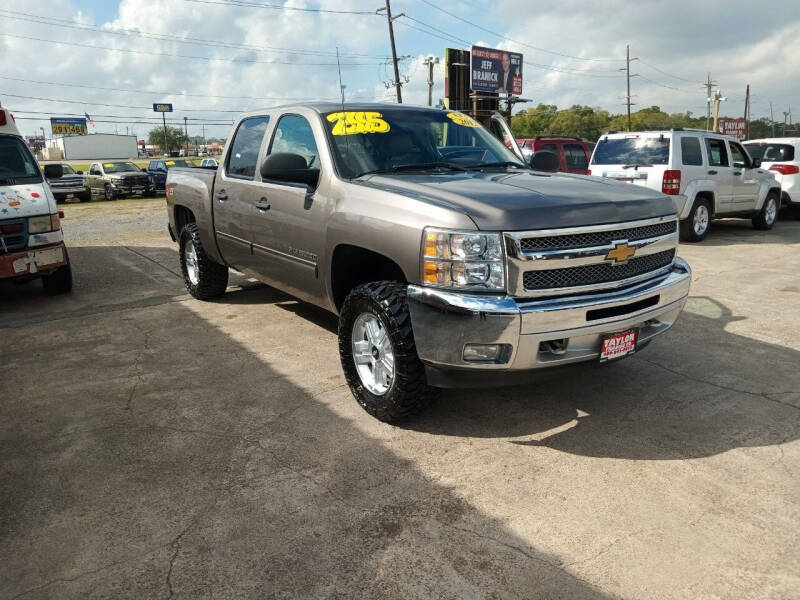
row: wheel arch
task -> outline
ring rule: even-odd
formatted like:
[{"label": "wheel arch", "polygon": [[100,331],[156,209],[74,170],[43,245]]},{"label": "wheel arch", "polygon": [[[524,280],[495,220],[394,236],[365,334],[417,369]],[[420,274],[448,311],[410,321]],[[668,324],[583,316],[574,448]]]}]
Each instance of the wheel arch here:
[{"label": "wheel arch", "polygon": [[409,282],[408,278],[396,261],[385,255],[361,246],[344,243],[340,243],[332,250],[329,275],[329,290],[330,298],[338,313],[341,308],[344,300],[349,292],[358,285],[375,281],[398,281],[404,283]]}]

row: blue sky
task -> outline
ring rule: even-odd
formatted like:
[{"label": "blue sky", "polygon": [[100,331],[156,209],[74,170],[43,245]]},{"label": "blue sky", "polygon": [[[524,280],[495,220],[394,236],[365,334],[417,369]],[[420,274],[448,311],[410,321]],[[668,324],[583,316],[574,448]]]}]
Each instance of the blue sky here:
[{"label": "blue sky", "polygon": [[[205,124],[208,135],[223,136],[236,110],[248,110],[293,99],[335,98],[339,90],[333,50],[339,45],[348,98],[393,101],[393,92],[384,85],[392,79],[386,19],[373,13],[382,0],[0,0],[0,102],[19,113],[26,134],[49,125],[48,116],[76,114],[111,115],[97,120],[95,131],[133,131],[144,138],[155,115],[147,107],[154,102],[174,102],[176,122],[188,116],[191,126]],[[395,20],[398,54],[410,57],[402,62],[405,102],[425,103],[427,93],[425,55],[442,56],[445,46],[468,48],[471,43],[503,48],[524,53],[524,98],[565,107],[579,103],[622,113],[626,81],[618,69],[624,66],[625,45],[630,43],[634,57],[632,91],[637,107],[657,105],[671,112],[704,113],[706,95],[701,83],[709,70],[728,99],[722,111],[737,116],[743,109],[745,84],[753,86],[753,117],[769,115],[769,102],[773,101],[776,118],[793,103],[800,108],[800,64],[790,51],[800,34],[800,15],[795,1],[771,2],[769,11],[754,10],[751,0],[706,1],[700,9],[695,1],[626,0],[437,0],[392,0],[393,13],[406,15]],[[439,64],[434,75],[434,102],[443,96],[443,70]],[[261,4],[281,5],[279,9],[257,6]],[[337,14],[342,10],[363,14]]]}]

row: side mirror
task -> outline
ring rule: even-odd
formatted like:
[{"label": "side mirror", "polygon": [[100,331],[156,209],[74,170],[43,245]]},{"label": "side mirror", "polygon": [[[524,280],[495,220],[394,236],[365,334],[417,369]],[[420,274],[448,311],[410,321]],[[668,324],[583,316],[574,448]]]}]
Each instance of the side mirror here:
[{"label": "side mirror", "polygon": [[262,179],[292,183],[303,184],[313,188],[317,185],[320,173],[318,169],[312,169],[308,168],[307,161],[303,156],[292,153],[276,153],[268,155],[261,166],[260,172]]},{"label": "side mirror", "polygon": [[77,172],[76,170],[76,174],[83,175],[85,171],[79,170]]},{"label": "side mirror", "polygon": [[560,165],[559,156],[552,152],[546,151],[540,151],[535,153],[531,156],[530,163],[531,168],[538,171],[549,172],[558,172]]},{"label": "side mirror", "polygon": [[44,166],[44,174],[46,179],[57,179],[63,177],[63,166],[60,164],[49,164]]},{"label": "side mirror", "polygon": [[141,171],[146,173],[149,170],[146,168],[141,168]]},{"label": "side mirror", "polygon": [[761,166],[762,160],[759,158],[755,158],[753,159],[752,160],[752,168],[760,168]]}]

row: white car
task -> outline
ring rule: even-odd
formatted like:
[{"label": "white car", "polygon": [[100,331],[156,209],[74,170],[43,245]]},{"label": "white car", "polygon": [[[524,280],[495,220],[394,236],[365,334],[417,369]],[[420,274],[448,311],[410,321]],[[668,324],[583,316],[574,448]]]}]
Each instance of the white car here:
[{"label": "white car", "polygon": [[212,158],[206,158],[204,159],[203,159],[200,165],[201,168],[217,168],[218,166],[218,162],[216,159]]},{"label": "white car", "polygon": [[800,219],[800,138],[794,137],[792,138],[770,138],[751,140],[744,144],[751,156],[755,158],[761,158],[762,166],[774,174],[782,189],[782,203],[790,207],[796,219]]},{"label": "white car", "polygon": [[751,158],[741,143],[730,137],[703,130],[675,129],[664,131],[634,132],[610,132],[600,138],[593,152],[590,167],[591,174],[630,184],[646,186],[674,197],[680,221],[681,240],[700,241],[707,235],[711,218],[734,217],[752,218],[754,228],[770,230],[777,218],[781,195],[780,184],[770,172],[760,167],[760,160]]}]

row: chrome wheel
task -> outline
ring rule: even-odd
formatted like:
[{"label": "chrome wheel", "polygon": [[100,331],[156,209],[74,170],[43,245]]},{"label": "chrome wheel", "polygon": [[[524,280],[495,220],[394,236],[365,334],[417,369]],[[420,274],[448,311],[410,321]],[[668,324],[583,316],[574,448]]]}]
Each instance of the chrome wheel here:
[{"label": "chrome wheel", "polygon": [[392,344],[387,332],[380,320],[373,313],[362,313],[356,319],[353,325],[352,336],[352,354],[359,377],[365,388],[374,395],[382,395],[388,392],[394,382],[395,368],[395,360]]},{"label": "chrome wheel", "polygon": [[693,228],[696,235],[701,236],[705,233],[709,225],[709,213],[708,208],[703,204],[699,204],[696,209],[693,218]]},{"label": "chrome wheel", "polygon": [[199,268],[196,247],[191,239],[187,239],[184,246],[184,258],[187,275],[192,285],[199,285]]},{"label": "chrome wheel", "polygon": [[773,224],[776,219],[777,215],[777,204],[773,197],[766,200],[767,204],[765,210],[764,218],[765,222],[769,225]]}]

